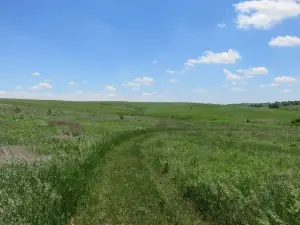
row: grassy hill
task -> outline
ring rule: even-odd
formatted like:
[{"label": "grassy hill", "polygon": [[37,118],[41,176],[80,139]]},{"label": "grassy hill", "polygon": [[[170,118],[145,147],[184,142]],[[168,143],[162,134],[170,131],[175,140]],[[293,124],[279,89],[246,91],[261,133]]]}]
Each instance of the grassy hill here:
[{"label": "grassy hill", "polygon": [[0,106],[0,224],[244,224],[300,224],[300,165],[300,137],[298,124],[292,121],[300,117],[299,107],[283,107],[276,109],[231,105],[220,105],[181,103],[86,102],[43,101],[0,99]]}]

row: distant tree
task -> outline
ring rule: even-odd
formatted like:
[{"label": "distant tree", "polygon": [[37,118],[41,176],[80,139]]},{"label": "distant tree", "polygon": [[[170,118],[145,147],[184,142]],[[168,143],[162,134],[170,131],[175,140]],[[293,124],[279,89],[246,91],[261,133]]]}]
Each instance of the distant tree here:
[{"label": "distant tree", "polygon": [[51,116],[52,114],[52,113],[51,109],[48,109],[47,114],[47,116]]},{"label": "distant tree", "polygon": [[280,105],[277,103],[271,103],[270,105],[269,103],[269,108],[280,108]]},{"label": "distant tree", "polygon": [[263,107],[263,104],[250,104],[252,105],[248,105],[251,107]]}]

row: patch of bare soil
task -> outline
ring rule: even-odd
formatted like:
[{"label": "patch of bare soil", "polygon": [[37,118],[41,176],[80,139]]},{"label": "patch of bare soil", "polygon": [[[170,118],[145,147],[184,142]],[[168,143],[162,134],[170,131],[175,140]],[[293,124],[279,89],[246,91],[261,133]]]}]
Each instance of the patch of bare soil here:
[{"label": "patch of bare soil", "polygon": [[1,147],[0,150],[0,163],[19,162],[31,162],[38,158],[37,157],[37,156],[33,154],[28,152],[21,147],[17,146],[13,146],[9,147]]},{"label": "patch of bare soil", "polygon": [[277,124],[280,122],[278,120],[272,119],[253,119],[250,121],[257,123],[272,124]]}]

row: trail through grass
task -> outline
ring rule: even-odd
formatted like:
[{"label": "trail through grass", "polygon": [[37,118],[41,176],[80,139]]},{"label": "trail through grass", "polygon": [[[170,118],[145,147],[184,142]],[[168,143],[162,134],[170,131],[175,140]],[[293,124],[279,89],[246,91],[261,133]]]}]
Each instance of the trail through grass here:
[{"label": "trail through grass", "polygon": [[[75,224],[164,224],[204,224],[199,218],[197,214],[194,210],[189,211],[177,204],[173,205],[180,199],[173,199],[178,197],[175,190],[171,186],[166,190],[153,175],[142,156],[139,147],[140,143],[144,141],[145,136],[134,138],[124,143],[109,153],[105,158],[105,165],[100,169],[99,174],[98,183],[91,189],[92,201],[88,203],[89,207],[78,214],[74,220]],[[165,194],[168,190],[168,195]]]}]

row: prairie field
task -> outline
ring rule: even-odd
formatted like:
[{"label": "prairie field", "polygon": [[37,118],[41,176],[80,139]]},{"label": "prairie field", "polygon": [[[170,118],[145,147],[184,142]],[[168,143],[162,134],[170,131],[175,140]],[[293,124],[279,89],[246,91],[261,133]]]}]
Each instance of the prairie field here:
[{"label": "prairie field", "polygon": [[218,105],[183,103],[84,102],[74,102],[0,99],[0,225],[97,224],[212,224],[237,225],[300,224],[300,129],[299,125],[300,107],[283,107],[279,108],[238,106],[234,105]]}]

